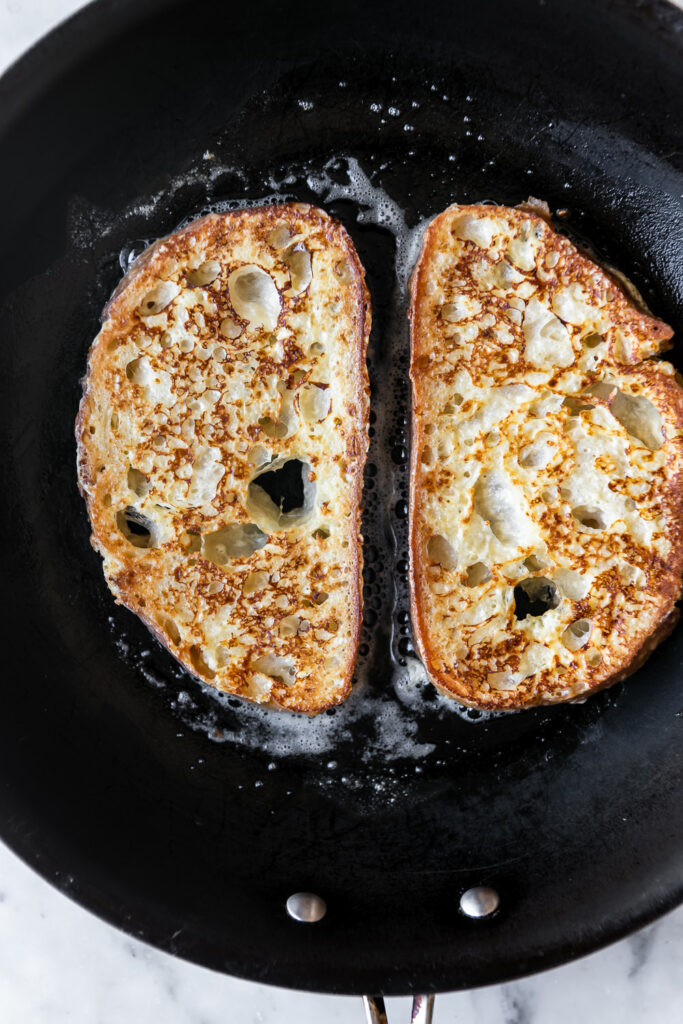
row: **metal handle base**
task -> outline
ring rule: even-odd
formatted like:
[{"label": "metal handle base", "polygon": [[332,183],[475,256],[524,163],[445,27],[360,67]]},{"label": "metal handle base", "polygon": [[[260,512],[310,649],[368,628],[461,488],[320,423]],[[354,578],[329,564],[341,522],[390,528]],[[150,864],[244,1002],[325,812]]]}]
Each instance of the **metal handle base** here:
[{"label": "metal handle base", "polygon": [[[433,1011],[435,998],[433,994],[427,995],[415,995],[413,1000],[410,1024],[432,1024]],[[383,997],[377,997],[363,996],[363,1001],[367,1024],[388,1024],[387,1014]]]}]

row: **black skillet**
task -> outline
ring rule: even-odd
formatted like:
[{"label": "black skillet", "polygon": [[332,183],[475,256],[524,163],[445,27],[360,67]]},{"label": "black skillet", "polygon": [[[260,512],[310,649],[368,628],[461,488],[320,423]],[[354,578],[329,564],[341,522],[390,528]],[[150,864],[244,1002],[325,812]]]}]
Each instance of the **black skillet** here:
[{"label": "black skillet", "polygon": [[[349,156],[397,203],[411,226],[455,200],[516,203],[533,193],[566,213],[559,221],[634,279],[655,311],[680,331],[683,278],[680,145],[683,120],[683,15],[664,3],[573,1],[375,4],[173,3],[156,0],[100,0],[54,31],[0,81],[0,359],[3,702],[0,717],[0,830],[5,841],[53,884],[112,923],[172,953],[225,972],[282,985],[338,993],[445,990],[503,981],[584,954],[650,921],[683,899],[683,630],[677,630],[631,680],[582,704],[479,721],[445,710],[428,688],[412,708],[397,696],[391,679],[412,657],[405,611],[405,519],[406,338],[394,276],[394,236],[385,228],[358,220],[359,203],[311,191],[305,178],[336,158],[331,175],[345,182]],[[258,720],[235,701],[218,701],[177,667],[130,614],[115,607],[105,587],[75,481],[73,425],[87,350],[102,306],[121,275],[119,258],[218,200],[263,199],[274,191],[321,202],[346,223],[366,265],[375,308],[371,363],[375,422],[368,477],[366,616],[359,673],[367,680],[329,727],[335,739],[316,752],[272,750],[273,719]],[[318,924],[298,924],[284,910],[288,896],[303,889],[323,896],[329,909]],[[496,889],[501,907],[487,919],[471,920],[458,909],[462,892],[480,884]]]}]

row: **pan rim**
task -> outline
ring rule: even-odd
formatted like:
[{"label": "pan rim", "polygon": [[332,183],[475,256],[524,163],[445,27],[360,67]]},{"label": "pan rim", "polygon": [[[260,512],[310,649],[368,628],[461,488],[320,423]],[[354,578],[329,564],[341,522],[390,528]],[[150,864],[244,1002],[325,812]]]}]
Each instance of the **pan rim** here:
[{"label": "pan rim", "polygon": [[193,953],[191,928],[186,926],[182,945],[175,938],[171,927],[150,926],[149,907],[144,908],[133,925],[133,913],[102,885],[93,884],[92,879],[97,873],[97,865],[91,863],[81,885],[72,873],[67,873],[53,861],[32,833],[30,837],[19,830],[6,829],[8,822],[4,819],[0,839],[22,862],[37,873],[41,878],[84,910],[127,935],[167,954],[202,968],[248,981],[323,995],[357,996],[369,993],[388,997],[415,995],[415,991],[440,994],[504,984],[550,971],[607,948],[653,923],[683,904],[683,882],[658,904],[639,913],[624,913],[624,921],[605,934],[586,935],[578,941],[543,950],[502,972],[498,968],[494,980],[486,976],[485,966],[477,978],[455,983],[451,972],[446,980],[443,970],[437,969],[423,975],[424,984],[406,985],[393,979],[380,985],[372,984],[370,975],[367,984],[342,981],[329,984],[312,984],[309,974],[301,973],[294,981],[289,966],[281,960],[275,960],[253,972],[245,971],[238,946],[229,954],[223,948],[220,958],[206,956],[206,938],[197,933],[197,952]]}]

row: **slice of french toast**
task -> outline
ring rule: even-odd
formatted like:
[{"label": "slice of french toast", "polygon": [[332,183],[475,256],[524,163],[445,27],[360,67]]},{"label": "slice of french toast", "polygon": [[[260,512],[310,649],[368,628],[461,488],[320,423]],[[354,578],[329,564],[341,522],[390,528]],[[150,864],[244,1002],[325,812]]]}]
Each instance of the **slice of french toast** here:
[{"label": "slice of french toast", "polygon": [[76,428],[79,482],[92,524],[92,544],[103,557],[105,578],[115,598],[138,615],[187,670],[219,689],[259,703],[313,715],[342,701],[349,693],[360,628],[362,598],[360,516],[362,476],[367,447],[368,381],[365,359],[371,313],[362,265],[344,228],[317,207],[293,203],[208,215],[152,245],[135,263],[106,307],[102,329],[91,347]]},{"label": "slice of french toast", "polygon": [[452,205],[427,228],[412,282],[411,321],[411,371],[413,394],[410,521],[412,620],[418,649],[434,685],[461,702],[481,709],[504,710],[581,698],[632,673],[674,624],[683,568],[683,437],[683,393],[670,363],[651,358],[667,348],[673,331],[646,311],[621,278],[599,266],[550,225],[542,209]]}]

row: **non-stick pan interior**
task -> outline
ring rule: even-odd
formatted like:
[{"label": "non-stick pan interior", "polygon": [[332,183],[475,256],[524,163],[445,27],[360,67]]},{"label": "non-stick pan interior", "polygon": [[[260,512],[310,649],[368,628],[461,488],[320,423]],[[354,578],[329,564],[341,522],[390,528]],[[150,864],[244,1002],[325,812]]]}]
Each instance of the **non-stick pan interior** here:
[{"label": "non-stick pan interior", "polygon": [[[0,283],[3,540],[2,628],[6,688],[0,726],[3,837],[37,868],[93,910],[151,942],[209,966],[275,983],[340,992],[453,988],[496,981],[558,962],[618,936],[680,899],[683,784],[681,666],[683,634],[679,629],[631,680],[581,704],[488,718],[437,697],[413,655],[408,618],[406,510],[409,407],[406,284],[424,223],[453,200],[517,203],[532,195],[548,201],[560,226],[632,277],[655,312],[681,331],[683,177],[675,159],[681,124],[681,17],[669,9],[556,3],[508,5],[489,1],[475,5],[308,8],[122,4],[94,5],[4,79],[5,123],[0,121],[0,202],[4,242]],[[98,328],[100,310],[132,258],[150,241],[204,211],[276,199],[317,202],[345,222],[367,270],[374,320],[369,356],[373,412],[365,494],[365,616],[355,691],[347,704],[313,720],[256,709],[215,694],[185,673],[106,589],[76,484],[73,426],[88,347]],[[457,911],[461,891],[476,883],[494,884],[502,896],[497,917],[473,923]],[[283,901],[298,889],[323,894],[329,914],[315,927],[289,921]],[[83,57],[63,58],[69,37]]]}]

